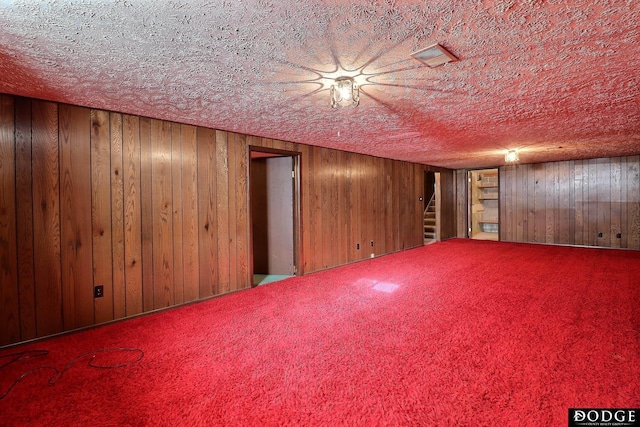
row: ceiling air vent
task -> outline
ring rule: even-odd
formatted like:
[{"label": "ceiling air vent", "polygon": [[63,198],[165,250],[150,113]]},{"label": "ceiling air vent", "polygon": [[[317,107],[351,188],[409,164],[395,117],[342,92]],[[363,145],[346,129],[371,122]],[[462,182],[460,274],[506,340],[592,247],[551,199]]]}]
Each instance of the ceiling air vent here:
[{"label": "ceiling air vent", "polygon": [[439,44],[435,44],[424,49],[418,51],[411,54],[414,58],[422,62],[430,67],[436,67],[457,60],[455,56]]}]

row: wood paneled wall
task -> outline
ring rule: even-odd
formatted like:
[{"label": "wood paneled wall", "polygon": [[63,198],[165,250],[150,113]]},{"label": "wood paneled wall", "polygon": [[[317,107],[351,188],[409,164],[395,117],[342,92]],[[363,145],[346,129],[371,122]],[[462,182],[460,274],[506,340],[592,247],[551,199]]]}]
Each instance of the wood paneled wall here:
[{"label": "wood paneled wall", "polygon": [[[297,270],[307,273],[405,249],[422,245],[422,201],[425,166],[146,118],[5,95],[0,97],[0,346],[201,299],[251,286],[248,145],[301,152],[302,265]],[[104,286],[104,297],[95,299],[93,295],[95,285]]]},{"label": "wood paneled wall", "polygon": [[249,136],[246,141],[252,146],[299,152],[301,161],[302,265],[297,267],[299,272],[309,273],[369,258],[372,253],[377,256],[423,245],[422,217],[423,203],[420,198],[424,193],[424,173],[428,166],[293,143]]},{"label": "wood paneled wall", "polygon": [[439,187],[439,203],[437,207],[437,214],[439,219],[438,224],[437,240],[441,241],[456,237],[456,192],[455,171],[449,170],[440,172],[437,179]]},{"label": "wood paneled wall", "polygon": [[457,238],[463,238],[468,237],[468,193],[468,170],[457,170],[455,173],[455,196],[456,224],[457,224],[456,231]]},{"label": "wood paneled wall", "polygon": [[[607,158],[506,166],[500,167],[500,239],[505,241],[562,244],[619,248],[640,249],[640,155],[627,157]],[[466,237],[467,219],[466,182],[467,170],[458,170],[456,174],[458,237]]]},{"label": "wood paneled wall", "polygon": [[568,161],[539,164],[505,166],[500,168],[500,238],[505,241],[550,243],[640,249],[640,156]]}]

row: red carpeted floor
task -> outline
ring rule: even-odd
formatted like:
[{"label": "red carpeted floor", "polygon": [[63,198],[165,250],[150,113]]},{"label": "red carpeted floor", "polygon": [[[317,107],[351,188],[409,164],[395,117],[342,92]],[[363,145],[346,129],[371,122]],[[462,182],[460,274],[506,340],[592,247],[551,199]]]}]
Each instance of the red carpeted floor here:
[{"label": "red carpeted floor", "polygon": [[[0,366],[11,360],[7,355],[34,349],[48,349],[49,355],[13,362],[0,370],[0,395],[24,372],[39,366],[51,366],[61,370],[76,357],[81,356],[51,385],[47,383],[54,371],[44,368],[24,377],[0,403],[0,425],[67,426],[236,426],[303,425],[308,426],[368,426],[383,425],[566,426],[569,407],[639,407],[640,397],[640,252],[454,240],[319,273],[279,282],[200,303],[20,347],[0,350]],[[138,363],[136,352],[107,352],[80,356],[94,349],[139,347],[145,355]],[[88,363],[100,366],[127,365],[116,369],[91,368]]]}]

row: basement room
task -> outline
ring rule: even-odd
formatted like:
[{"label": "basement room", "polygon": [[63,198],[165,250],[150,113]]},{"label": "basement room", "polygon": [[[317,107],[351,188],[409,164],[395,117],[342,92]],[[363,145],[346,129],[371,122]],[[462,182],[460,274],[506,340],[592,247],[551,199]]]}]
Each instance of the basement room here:
[{"label": "basement room", "polygon": [[158,1],[0,0],[0,426],[580,426],[640,424],[640,90],[640,3],[631,1],[463,0],[318,0]]}]

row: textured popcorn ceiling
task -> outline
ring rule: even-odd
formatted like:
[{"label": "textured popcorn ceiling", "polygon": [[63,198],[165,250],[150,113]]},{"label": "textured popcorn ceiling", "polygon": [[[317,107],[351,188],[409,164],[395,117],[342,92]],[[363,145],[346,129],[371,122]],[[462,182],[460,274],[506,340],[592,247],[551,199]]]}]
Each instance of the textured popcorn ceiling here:
[{"label": "textured popcorn ceiling", "polygon": [[[503,165],[506,149],[519,149],[521,163],[635,154],[640,152],[640,8],[638,0],[432,0],[428,1],[372,0],[365,1],[313,0],[145,1],[125,0],[0,0],[0,92],[15,94],[171,120],[273,138],[455,168]],[[328,106],[330,77],[352,75],[361,85],[360,107],[335,111]],[[461,60],[432,70],[411,57],[411,53],[439,41]]]}]

